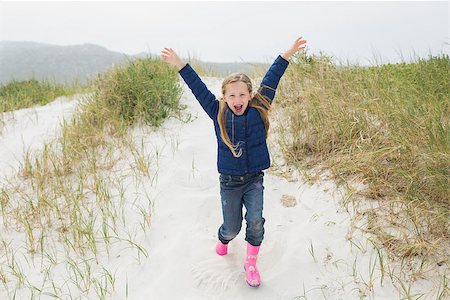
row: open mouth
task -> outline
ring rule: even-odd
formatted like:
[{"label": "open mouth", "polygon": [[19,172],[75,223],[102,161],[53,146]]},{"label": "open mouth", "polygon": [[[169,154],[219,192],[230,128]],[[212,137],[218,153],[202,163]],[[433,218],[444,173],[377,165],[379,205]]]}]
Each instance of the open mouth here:
[{"label": "open mouth", "polygon": [[243,108],[243,105],[234,105],[234,110],[235,108],[236,113],[241,113]]}]

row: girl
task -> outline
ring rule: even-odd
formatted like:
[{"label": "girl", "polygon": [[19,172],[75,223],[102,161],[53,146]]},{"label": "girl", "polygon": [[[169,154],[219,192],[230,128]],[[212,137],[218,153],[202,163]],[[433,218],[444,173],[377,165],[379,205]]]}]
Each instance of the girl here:
[{"label": "girl", "polygon": [[247,258],[244,265],[247,283],[254,288],[260,285],[260,277],[256,264],[257,257],[264,233],[263,202],[263,170],[270,168],[270,159],[266,139],[269,128],[269,121],[268,116],[277,86],[289,63],[289,59],[292,55],[305,48],[306,41],[299,37],[287,51],[277,57],[264,77],[258,91],[253,93],[251,80],[244,74],[233,74],[224,79],[222,86],[222,95],[218,100],[208,89],[190,65],[182,61],[172,48],[164,48],[161,53],[163,61],[178,67],[179,73],[191,90],[202,107],[213,121],[218,145],[218,158],[217,165],[219,173],[221,202],[222,204],[223,222],[218,231],[218,241],[216,247],[216,253],[221,256],[227,254],[228,243],[237,236],[241,228],[243,217],[241,212],[244,205],[246,209],[245,218],[246,224]]}]

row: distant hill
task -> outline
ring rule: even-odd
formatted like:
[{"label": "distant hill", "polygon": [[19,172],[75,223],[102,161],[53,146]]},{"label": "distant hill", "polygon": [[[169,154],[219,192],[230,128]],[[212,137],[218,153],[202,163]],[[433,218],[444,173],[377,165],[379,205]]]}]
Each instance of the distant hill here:
[{"label": "distant hill", "polygon": [[22,42],[0,41],[0,84],[14,79],[19,80],[24,80],[29,79],[34,76],[37,79],[53,79],[60,83],[71,82],[78,79],[81,83],[86,83],[89,79],[95,77],[97,74],[105,71],[115,64],[120,64],[127,60],[128,56],[124,54],[110,51],[103,47],[91,44],[87,44],[70,46],[61,46],[31,42]]},{"label": "distant hill", "polygon": [[[70,83],[76,81],[83,84],[96,77],[97,75],[106,71],[115,65],[119,65],[137,57],[141,57],[150,56],[150,54],[142,53],[134,56],[112,51],[100,46],[92,44],[87,44],[68,46],[63,46],[33,42],[0,41],[0,84],[13,80],[27,80],[34,77],[39,80],[46,79],[54,80],[59,83]],[[237,72],[252,73],[255,68],[255,64],[243,63],[225,63],[199,62],[202,67],[216,76],[225,76],[231,73]],[[259,64],[264,67],[267,65]]]}]

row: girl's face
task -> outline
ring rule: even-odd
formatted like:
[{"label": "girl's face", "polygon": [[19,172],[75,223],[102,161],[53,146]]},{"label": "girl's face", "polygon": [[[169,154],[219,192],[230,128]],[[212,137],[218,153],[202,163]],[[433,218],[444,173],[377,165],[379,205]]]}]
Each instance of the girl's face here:
[{"label": "girl's face", "polygon": [[247,86],[244,82],[240,81],[236,81],[238,82],[233,82],[226,85],[225,90],[224,99],[228,106],[233,112],[236,115],[242,115],[245,111],[251,98],[251,96]]}]

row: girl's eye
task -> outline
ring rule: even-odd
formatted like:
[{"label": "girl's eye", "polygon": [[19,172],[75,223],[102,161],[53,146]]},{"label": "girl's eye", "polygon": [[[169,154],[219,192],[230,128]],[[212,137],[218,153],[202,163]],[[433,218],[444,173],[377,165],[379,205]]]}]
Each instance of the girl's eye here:
[{"label": "girl's eye", "polygon": [[240,96],[244,96],[244,94],[240,94]]}]

